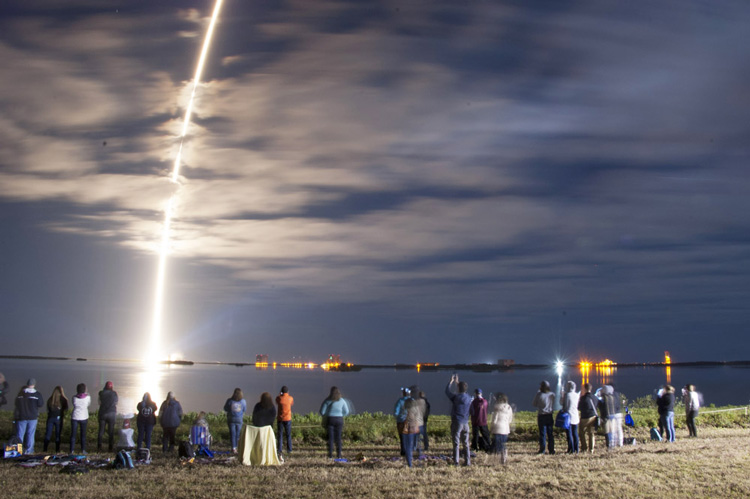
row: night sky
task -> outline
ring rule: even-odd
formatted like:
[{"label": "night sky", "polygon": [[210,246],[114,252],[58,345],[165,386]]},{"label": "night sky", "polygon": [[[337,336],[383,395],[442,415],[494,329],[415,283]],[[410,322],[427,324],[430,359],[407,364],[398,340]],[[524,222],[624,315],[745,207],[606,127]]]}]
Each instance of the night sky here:
[{"label": "night sky", "polygon": [[[186,143],[168,274],[164,328],[164,348],[193,360],[253,361],[257,352],[282,362],[295,356],[318,362],[331,352],[355,363],[494,362],[500,357],[530,363],[609,357],[616,361],[659,361],[668,349],[674,361],[748,359],[750,280],[750,3],[743,1],[520,2],[462,1],[224,1]],[[164,205],[177,187],[169,181],[193,74],[213,1],[4,0],[0,5],[0,352],[4,354],[128,358],[144,357],[152,319],[156,268]]]}]

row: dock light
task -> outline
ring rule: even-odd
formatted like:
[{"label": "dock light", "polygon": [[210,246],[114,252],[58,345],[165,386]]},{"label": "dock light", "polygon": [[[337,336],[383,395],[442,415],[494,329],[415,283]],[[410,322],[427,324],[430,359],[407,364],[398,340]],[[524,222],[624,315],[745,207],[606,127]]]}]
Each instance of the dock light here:
[{"label": "dock light", "polygon": [[562,376],[562,374],[564,369],[564,365],[562,361],[561,360],[557,360],[555,363],[555,368],[558,376]]}]

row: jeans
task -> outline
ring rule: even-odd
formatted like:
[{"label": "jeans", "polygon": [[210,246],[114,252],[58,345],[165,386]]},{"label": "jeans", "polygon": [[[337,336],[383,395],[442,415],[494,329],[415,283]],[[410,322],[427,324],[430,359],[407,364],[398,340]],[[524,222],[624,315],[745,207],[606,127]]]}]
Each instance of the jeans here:
[{"label": "jeans", "polygon": [[[428,436],[426,428],[426,422],[425,420],[425,424],[419,427],[420,431],[421,441],[422,439],[422,448],[426,453],[429,449],[429,443]],[[417,443],[417,448],[418,452],[420,450],[419,443]],[[421,455],[421,450],[420,453]]]},{"label": "jeans", "polygon": [[106,430],[108,433],[108,450],[112,452],[114,443],[114,430],[116,415],[113,411],[112,413],[100,414],[98,419],[99,425],[97,444],[97,449],[101,451],[103,437]]},{"label": "jeans", "polygon": [[333,447],[335,442],[336,450],[336,457],[341,458],[342,437],[343,421],[343,417],[337,417],[329,416],[327,429],[328,433],[328,457],[333,458]]},{"label": "jeans", "polygon": [[406,424],[405,420],[400,422],[398,421],[396,422],[397,426],[397,433],[399,437],[400,449],[400,453],[403,457],[406,453],[406,451],[405,447],[403,430]]},{"label": "jeans", "polygon": [[414,433],[412,434],[402,434],[403,438],[405,455],[406,457],[407,465],[412,468],[413,457],[413,453],[419,433]]},{"label": "jeans", "polygon": [[55,437],[55,451],[56,453],[60,451],[61,440],[62,426],[62,420],[61,416],[53,417],[48,416],[46,426],[46,430],[44,440],[44,451],[46,452],[48,448],[50,442],[54,431]]},{"label": "jeans", "polygon": [[565,430],[566,432],[566,437],[568,445],[568,453],[579,453],[579,444],[578,425],[571,424],[569,429]]},{"label": "jeans", "polygon": [[538,414],[539,442],[539,453],[542,454],[545,452],[545,446],[547,446],[550,454],[555,454],[553,430],[554,419],[552,414]]},{"label": "jeans", "polygon": [[154,426],[154,424],[149,422],[144,422],[138,421],[137,424],[138,431],[137,444],[137,448],[141,448],[145,438],[145,447],[150,449],[151,445],[151,437]]},{"label": "jeans", "polygon": [[472,425],[472,446],[471,446],[473,450],[490,450],[490,434],[487,426]]},{"label": "jeans", "polygon": [[278,454],[282,454],[283,444],[283,437],[286,433],[287,445],[287,452],[290,453],[292,452],[291,425],[291,420],[289,421],[277,421],[277,450]]},{"label": "jeans", "polygon": [[459,463],[459,444],[462,444],[465,455],[465,463],[468,467],[471,463],[471,456],[469,446],[470,446],[469,427],[468,422],[463,423],[459,423],[455,420],[451,420],[451,433],[453,445],[453,461],[457,466]]},{"label": "jeans", "polygon": [[163,427],[162,448],[163,452],[171,451],[175,445],[175,438],[177,427]]},{"label": "jeans", "polygon": [[237,423],[229,422],[228,424],[232,449],[237,449],[242,427],[242,423]]},{"label": "jeans", "polygon": [[697,429],[695,423],[695,419],[698,415],[698,410],[692,410],[687,412],[686,417],[686,421],[688,428],[689,432],[689,436],[693,437],[697,437]]},{"label": "jeans", "polygon": [[596,416],[589,418],[582,418],[580,422],[579,428],[581,436],[580,441],[580,447],[583,452],[594,452],[595,442],[596,423],[598,418]]},{"label": "jeans", "polygon": [[508,438],[509,434],[493,434],[492,443],[492,454],[500,454],[506,450],[506,445]]},{"label": "jeans", "polygon": [[80,428],[81,453],[86,452],[86,432],[87,428],[88,420],[79,420],[71,419],[71,428],[70,451],[73,455],[76,441],[76,434],[78,429]]},{"label": "jeans", "polygon": [[674,416],[674,412],[670,411],[665,414],[660,415],[660,422],[665,432],[665,440],[669,442],[675,442]]},{"label": "jeans", "polygon": [[37,419],[31,420],[20,420],[16,422],[17,428],[17,437],[22,441],[24,454],[33,454],[36,426],[37,428]]}]

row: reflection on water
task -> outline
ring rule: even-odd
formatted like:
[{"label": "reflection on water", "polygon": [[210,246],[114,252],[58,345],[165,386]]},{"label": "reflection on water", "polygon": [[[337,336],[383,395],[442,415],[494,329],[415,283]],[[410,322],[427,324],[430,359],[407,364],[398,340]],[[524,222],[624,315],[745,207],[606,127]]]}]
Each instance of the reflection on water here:
[{"label": "reflection on water", "polygon": [[671,366],[666,366],[666,382],[667,384],[671,384],[672,383],[671,370]]}]

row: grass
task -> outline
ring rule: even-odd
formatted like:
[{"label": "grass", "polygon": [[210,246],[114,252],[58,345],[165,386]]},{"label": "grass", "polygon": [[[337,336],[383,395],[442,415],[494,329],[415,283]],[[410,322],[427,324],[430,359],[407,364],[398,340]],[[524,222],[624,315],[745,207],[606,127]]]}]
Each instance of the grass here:
[{"label": "grass", "polygon": [[[685,430],[678,430],[678,441],[673,444],[650,442],[645,424],[629,431],[639,440],[638,445],[607,452],[604,448],[604,437],[598,436],[597,451],[592,455],[536,456],[535,427],[524,423],[536,420],[532,413],[519,413],[517,429],[509,441],[510,462],[504,467],[494,457],[480,453],[469,468],[451,466],[440,460],[421,461],[412,469],[406,468],[403,460],[390,461],[398,455],[393,418],[380,414],[355,416],[347,419],[344,454],[352,463],[335,463],[327,460],[318,418],[313,415],[296,416],[294,423],[295,451],[282,467],[247,468],[232,460],[221,459],[213,463],[183,464],[174,456],[164,456],[156,443],[162,432],[154,430],[154,463],[131,470],[93,470],[86,475],[72,476],[59,473],[59,467],[45,466],[26,469],[9,462],[0,463],[0,484],[5,495],[15,497],[58,495],[62,492],[79,497],[132,497],[151,496],[194,497],[395,497],[493,497],[511,495],[530,497],[604,496],[665,497],[750,497],[750,431],[744,411],[729,421],[721,419],[715,427],[707,417],[699,416],[699,439],[687,439]],[[430,417],[431,455],[451,454],[445,417]],[[212,433],[219,436],[216,448],[227,450],[221,416],[211,416]],[[10,434],[10,422],[5,414],[0,414],[0,435]],[[96,422],[92,417],[89,439],[95,446]],[[648,418],[647,409],[634,415],[637,421]],[[359,453],[368,458],[363,462],[352,461]],[[560,434],[557,439],[558,449],[566,446]],[[179,433],[186,435],[187,425],[182,426]]]}]

